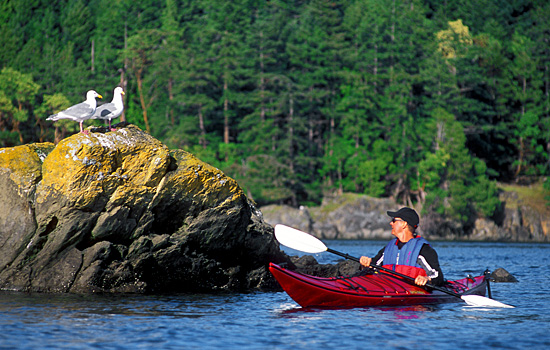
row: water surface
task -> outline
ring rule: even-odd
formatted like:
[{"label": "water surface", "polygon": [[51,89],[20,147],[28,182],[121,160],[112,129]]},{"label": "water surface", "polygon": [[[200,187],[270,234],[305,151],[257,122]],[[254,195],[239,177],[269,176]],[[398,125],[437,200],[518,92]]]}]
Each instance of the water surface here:
[{"label": "water surface", "polygon": [[[480,274],[488,267],[491,271],[502,266],[518,279],[520,283],[492,283],[493,298],[516,307],[512,309],[476,308],[461,303],[432,306],[340,309],[302,309],[284,293],[217,294],[205,295],[59,295],[0,292],[0,349],[279,349],[445,349],[468,348],[519,349],[550,349],[550,305],[546,290],[550,285],[550,244],[500,243],[433,242],[447,279],[461,278],[468,274]],[[330,248],[357,256],[364,254],[372,256],[386,243],[371,241],[325,241]],[[335,262],[342,258],[328,253],[314,255],[322,264]],[[291,255],[299,252],[287,250]]]}]

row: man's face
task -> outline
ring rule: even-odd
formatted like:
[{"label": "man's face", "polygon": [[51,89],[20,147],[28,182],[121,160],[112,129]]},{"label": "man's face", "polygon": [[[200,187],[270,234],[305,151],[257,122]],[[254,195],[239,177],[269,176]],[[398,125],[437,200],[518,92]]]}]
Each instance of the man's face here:
[{"label": "man's face", "polygon": [[392,230],[391,232],[393,236],[399,237],[398,234],[402,232],[403,232],[404,228],[407,224],[405,221],[400,218],[396,218],[392,218],[392,219],[390,223]]}]

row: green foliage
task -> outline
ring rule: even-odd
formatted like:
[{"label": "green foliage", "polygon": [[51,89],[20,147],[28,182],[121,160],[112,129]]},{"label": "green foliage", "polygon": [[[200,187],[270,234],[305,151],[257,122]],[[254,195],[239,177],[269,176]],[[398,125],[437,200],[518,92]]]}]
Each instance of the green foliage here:
[{"label": "green foliage", "polygon": [[251,156],[244,160],[239,164],[235,163],[228,167],[228,171],[239,183],[251,198],[256,202],[261,205],[273,202],[274,200],[283,202],[290,199],[294,195],[292,191],[292,173],[288,166],[281,163],[276,159],[270,156],[264,155]]},{"label": "green foliage", "polygon": [[24,136],[19,125],[28,121],[35,101],[35,97],[39,89],[39,85],[34,82],[29,74],[23,74],[9,67],[4,67],[0,73],[0,131],[5,131],[6,140],[2,144],[8,145],[13,143],[13,136],[16,132],[20,143],[24,141]]},{"label": "green foliage", "polygon": [[43,103],[36,111],[38,115],[41,119],[46,119],[50,115],[55,114],[69,107],[70,107],[70,103],[68,99],[64,95],[60,93],[55,93],[57,94],[49,95],[45,94],[43,97]]},{"label": "green foliage", "polygon": [[543,2],[458,1],[300,0],[146,0],[42,1],[21,0],[0,3],[0,135],[3,146],[54,139],[61,127],[62,135],[79,130],[71,121],[52,123],[43,120],[49,115],[80,101],[91,87],[107,97],[119,83],[125,90],[125,119],[148,131],[172,148],[183,148],[235,177],[257,203],[287,203],[293,205],[319,202],[325,193],[349,191],[377,196],[392,196],[400,202],[418,204],[428,211],[436,211],[465,222],[478,215],[491,216],[499,203],[494,182],[545,176],[550,173],[550,20],[550,5]]},{"label": "green foliage", "polygon": [[476,213],[485,216],[492,216],[499,203],[496,184],[487,177],[487,168],[484,162],[470,155],[465,145],[466,139],[462,125],[456,121],[453,115],[441,108],[434,109],[432,121],[425,126],[429,134],[434,134],[433,152],[426,154],[425,159],[419,162],[418,169],[418,191],[427,193],[424,208],[428,210],[432,210],[467,223]]}]

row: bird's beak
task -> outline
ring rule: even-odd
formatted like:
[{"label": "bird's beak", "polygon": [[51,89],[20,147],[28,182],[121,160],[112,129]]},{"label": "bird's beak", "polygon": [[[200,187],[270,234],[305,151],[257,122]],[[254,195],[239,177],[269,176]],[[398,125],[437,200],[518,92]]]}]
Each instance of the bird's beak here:
[{"label": "bird's beak", "polygon": [[98,94],[98,96],[101,100],[102,96]]},{"label": "bird's beak", "polygon": [[125,92],[123,91],[120,92],[122,93],[120,94],[125,95]]}]

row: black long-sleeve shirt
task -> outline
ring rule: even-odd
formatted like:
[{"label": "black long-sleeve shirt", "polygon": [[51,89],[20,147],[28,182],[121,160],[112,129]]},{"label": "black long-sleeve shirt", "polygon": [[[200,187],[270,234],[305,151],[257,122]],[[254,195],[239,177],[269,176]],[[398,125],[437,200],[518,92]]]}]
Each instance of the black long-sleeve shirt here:
[{"label": "black long-sleeve shirt", "polygon": [[[445,282],[443,274],[439,264],[438,256],[435,250],[428,244],[424,244],[421,249],[418,257],[417,262],[425,271],[427,275],[431,280],[431,284],[438,286],[442,285]],[[384,253],[385,247],[383,247],[372,260],[376,265],[383,265]],[[404,244],[398,240],[398,248],[401,249]]]}]

